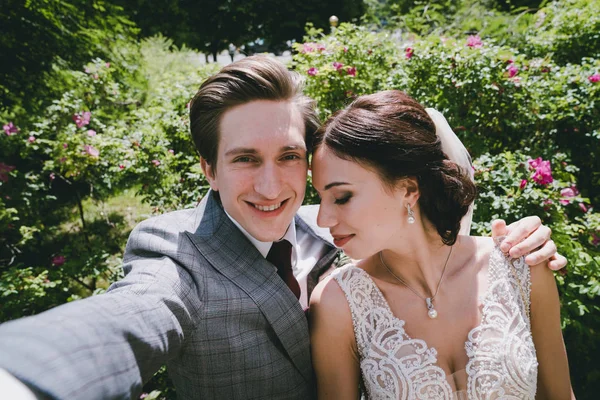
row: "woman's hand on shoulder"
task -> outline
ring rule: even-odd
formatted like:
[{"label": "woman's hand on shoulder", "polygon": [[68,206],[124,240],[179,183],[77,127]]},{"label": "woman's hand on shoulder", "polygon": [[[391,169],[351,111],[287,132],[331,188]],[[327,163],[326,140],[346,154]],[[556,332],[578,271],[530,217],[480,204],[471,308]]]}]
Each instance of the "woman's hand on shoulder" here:
[{"label": "woman's hand on shoulder", "polygon": [[318,399],[356,399],[359,395],[360,369],[356,349],[353,324],[351,312],[344,293],[333,277],[328,277],[317,285],[311,295],[310,303],[309,318],[312,360],[317,379]]}]

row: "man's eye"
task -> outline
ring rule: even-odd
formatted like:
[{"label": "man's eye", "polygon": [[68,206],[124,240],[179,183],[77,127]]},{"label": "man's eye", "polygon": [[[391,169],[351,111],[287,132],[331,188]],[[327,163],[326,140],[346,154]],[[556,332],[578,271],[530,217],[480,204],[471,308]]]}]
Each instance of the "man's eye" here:
[{"label": "man's eye", "polygon": [[342,197],[338,199],[335,199],[334,203],[337,205],[341,205],[345,204],[351,199],[352,195],[353,194],[347,194]]},{"label": "man's eye", "polygon": [[289,161],[290,160],[296,160],[301,159],[299,158],[301,157],[296,154],[288,154],[283,157],[283,160]]},{"label": "man's eye", "polygon": [[232,162],[239,163],[237,162],[246,163],[254,161],[251,159],[253,158],[243,156],[244,157],[239,157],[233,160],[235,161]]}]

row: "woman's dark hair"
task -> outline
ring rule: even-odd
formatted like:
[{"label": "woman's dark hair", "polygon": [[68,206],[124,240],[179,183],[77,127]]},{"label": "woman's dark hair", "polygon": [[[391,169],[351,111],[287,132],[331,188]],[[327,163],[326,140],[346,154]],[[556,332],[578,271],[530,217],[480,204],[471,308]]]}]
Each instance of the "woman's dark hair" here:
[{"label": "woman's dark hair", "polygon": [[372,168],[376,171],[386,186],[393,189],[400,179],[407,177],[416,177],[421,194],[419,201],[421,211],[436,228],[444,243],[450,245],[455,243],[460,227],[460,220],[467,212],[476,195],[476,188],[469,175],[443,153],[434,123],[423,106],[401,91],[391,90],[369,95],[361,96],[344,109],[336,113],[315,133],[313,151],[324,145],[340,158],[360,163]]}]

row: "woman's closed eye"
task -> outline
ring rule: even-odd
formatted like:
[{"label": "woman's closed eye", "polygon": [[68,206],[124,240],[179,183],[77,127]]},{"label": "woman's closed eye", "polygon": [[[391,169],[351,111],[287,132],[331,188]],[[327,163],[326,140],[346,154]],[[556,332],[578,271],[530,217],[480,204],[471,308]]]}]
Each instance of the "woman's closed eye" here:
[{"label": "woman's closed eye", "polygon": [[341,205],[345,204],[352,198],[352,194],[351,193],[347,193],[340,197],[335,199],[334,203],[337,205]]}]

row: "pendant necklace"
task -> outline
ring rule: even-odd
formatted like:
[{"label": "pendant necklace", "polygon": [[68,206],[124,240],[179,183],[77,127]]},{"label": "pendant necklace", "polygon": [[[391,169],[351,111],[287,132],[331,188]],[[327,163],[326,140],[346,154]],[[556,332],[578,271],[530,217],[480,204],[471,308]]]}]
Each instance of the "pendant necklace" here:
[{"label": "pendant necklace", "polygon": [[434,307],[433,302],[439,290],[450,256],[452,252],[453,246],[451,246],[450,250],[445,262],[440,279],[439,279],[435,293],[430,297],[424,297],[422,296],[402,279],[392,272],[392,271],[383,260],[382,253],[380,250],[379,256],[381,263],[386,269],[396,280],[404,285],[420,298],[425,300],[426,306],[428,310],[428,316],[432,319],[437,318],[438,314]]}]

